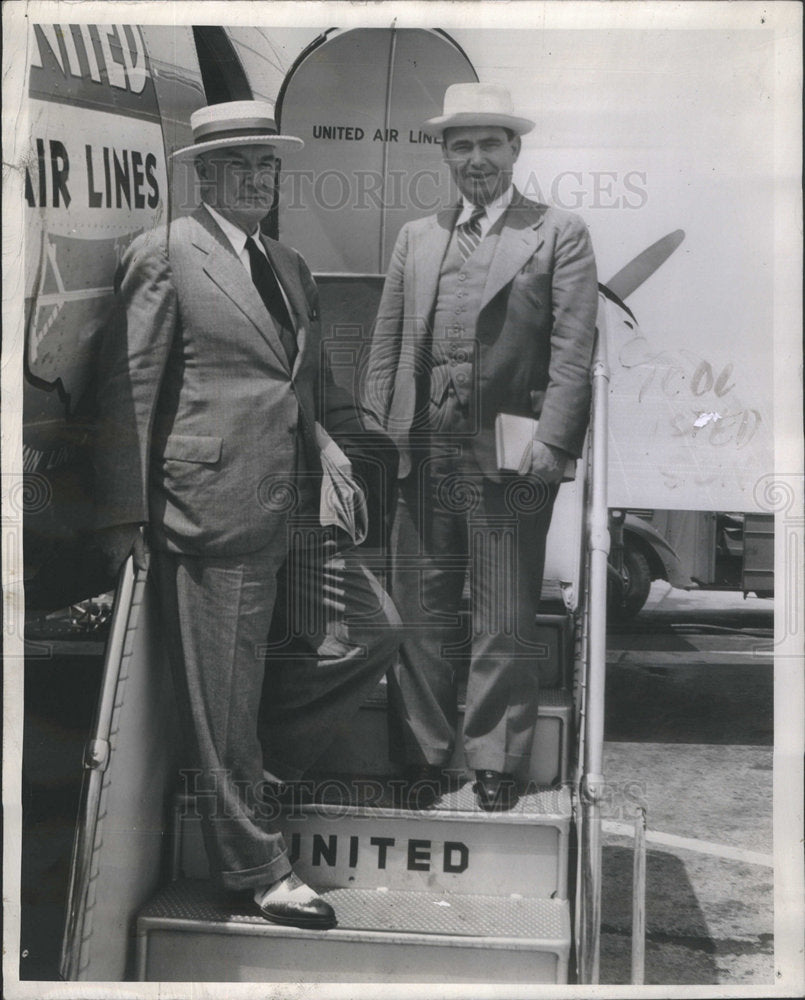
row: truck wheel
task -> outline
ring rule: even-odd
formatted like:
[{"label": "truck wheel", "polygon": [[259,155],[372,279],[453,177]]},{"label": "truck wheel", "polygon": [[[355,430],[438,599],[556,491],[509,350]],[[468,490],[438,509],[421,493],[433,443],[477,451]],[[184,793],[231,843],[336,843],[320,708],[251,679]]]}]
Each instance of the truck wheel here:
[{"label": "truck wheel", "polygon": [[626,546],[623,553],[623,580],[613,569],[609,574],[607,602],[610,617],[615,620],[625,621],[635,616],[642,608],[649,595],[651,583],[651,574],[648,561],[643,553],[632,547]]}]

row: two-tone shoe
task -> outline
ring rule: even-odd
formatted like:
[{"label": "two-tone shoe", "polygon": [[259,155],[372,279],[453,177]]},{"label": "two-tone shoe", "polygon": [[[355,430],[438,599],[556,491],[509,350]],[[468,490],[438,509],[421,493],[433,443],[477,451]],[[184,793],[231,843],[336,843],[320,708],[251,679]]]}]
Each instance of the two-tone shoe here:
[{"label": "two-tone shoe", "polygon": [[293,872],[286,876],[266,889],[258,890],[254,893],[254,902],[263,917],[271,923],[308,929],[324,930],[336,927],[337,921],[333,908],[322,899]]}]

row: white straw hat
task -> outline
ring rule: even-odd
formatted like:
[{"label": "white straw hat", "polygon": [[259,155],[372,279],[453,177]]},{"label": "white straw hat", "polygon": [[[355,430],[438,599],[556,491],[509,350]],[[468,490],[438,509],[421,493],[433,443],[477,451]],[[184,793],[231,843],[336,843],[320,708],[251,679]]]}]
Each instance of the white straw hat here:
[{"label": "white straw hat", "polygon": [[445,129],[452,127],[483,126],[497,126],[512,130],[519,135],[525,134],[533,129],[535,122],[513,114],[513,105],[510,93],[506,88],[495,84],[475,83],[459,83],[448,87],[444,96],[444,114],[426,121],[422,128],[428,133],[440,139]]},{"label": "white straw hat", "polygon": [[211,105],[200,108],[191,114],[190,121],[194,141],[192,145],[179,149],[172,154],[174,158],[184,158],[215,149],[250,144],[269,144],[281,151],[304,147],[304,141],[297,137],[278,134],[274,114],[274,105],[265,101],[235,101]]}]

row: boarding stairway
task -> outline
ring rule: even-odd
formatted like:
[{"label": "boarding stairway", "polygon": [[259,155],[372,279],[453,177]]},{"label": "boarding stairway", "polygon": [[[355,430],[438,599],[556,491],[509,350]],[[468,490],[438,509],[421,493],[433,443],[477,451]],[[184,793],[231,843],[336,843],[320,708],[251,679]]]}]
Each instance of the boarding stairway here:
[{"label": "boarding stairway", "polygon": [[[533,755],[527,773],[520,776],[520,799],[509,812],[483,812],[478,805],[459,749],[450,764],[451,786],[436,802],[421,809],[399,809],[393,793],[398,776],[387,755],[385,687],[381,684],[361,709],[350,732],[337,741],[276,812],[296,872],[334,907],[339,925],[324,932],[272,925],[259,916],[249,898],[217,891],[210,879],[193,795],[171,786],[164,761],[156,781],[147,766],[119,790],[110,777],[116,754],[107,755],[96,793],[98,825],[78,841],[63,964],[65,978],[189,982],[330,982],[546,984],[597,982],[600,914],[600,816],[606,556],[606,502],[593,468],[605,468],[599,453],[605,425],[606,369],[600,359],[595,364],[593,426],[575,481],[561,486],[549,537],[540,627],[540,707]],[[127,737],[153,747],[173,723],[157,639],[133,619],[121,627],[126,698],[116,688],[111,733],[124,745],[123,713],[134,711],[141,729]],[[151,677],[125,672],[126,654],[146,640],[152,647],[139,655]],[[106,918],[119,927],[122,913],[129,917],[127,941],[121,942]],[[141,590],[142,616],[150,616],[147,590]]]},{"label": "boarding stairway", "polygon": [[136,978],[151,981],[199,981],[414,982],[560,984],[570,981],[573,935],[571,899],[575,888],[573,777],[577,761],[576,710],[582,641],[581,599],[584,475],[560,489],[548,549],[542,613],[538,616],[540,709],[529,770],[520,776],[520,799],[509,812],[483,812],[478,806],[458,741],[450,766],[451,786],[434,804],[418,810],[395,807],[394,787],[400,779],[388,757],[385,684],[381,684],[362,707],[350,732],[331,744],[288,804],[274,803],[295,871],[335,908],[339,926],[327,931],[298,930],[269,924],[256,914],[247,897],[239,902],[212,887],[202,841],[199,814],[191,795],[178,795],[173,805],[171,881],[142,908],[136,922]]},{"label": "boarding stairway", "polygon": [[[545,690],[532,768],[522,781],[523,794],[511,812],[485,813],[479,809],[459,753],[450,765],[451,788],[429,808],[409,810],[394,807],[394,770],[386,755],[384,684],[360,711],[350,735],[328,749],[326,763],[300,785],[279,819],[295,870],[335,908],[339,925],[334,930],[314,932],[274,927],[253,913],[247,897],[241,905],[212,889],[193,797],[179,796],[175,805],[173,879],[140,913],[137,923],[137,976],[146,980],[180,980],[318,981],[436,981],[567,983],[571,938],[569,894],[571,795],[566,779],[572,709],[569,692],[561,687]],[[567,648],[565,617],[553,614],[543,627],[552,672],[557,673],[557,656]]]},{"label": "boarding stairway", "polygon": [[[210,879],[201,833],[200,813],[191,794],[169,793],[169,819],[162,840],[163,871],[132,912],[127,978],[156,982],[414,982],[558,984],[569,982],[573,947],[574,837],[575,828],[573,778],[577,748],[573,675],[579,649],[578,614],[557,604],[540,617],[541,667],[540,709],[529,772],[521,776],[519,800],[509,812],[483,812],[478,806],[460,749],[450,763],[451,787],[434,804],[422,809],[403,810],[395,805],[395,768],[388,759],[385,684],[380,685],[362,707],[350,732],[329,747],[324,758],[297,787],[289,803],[273,802],[296,872],[334,907],[339,926],[323,932],[270,925],[258,915],[249,899],[217,891]],[[98,946],[107,930],[97,918],[87,944],[88,970],[101,961]],[[100,866],[111,848],[108,828],[99,846]],[[121,825],[142,821],[142,811],[131,807],[131,819]],[[128,802],[106,810],[117,814]]]}]

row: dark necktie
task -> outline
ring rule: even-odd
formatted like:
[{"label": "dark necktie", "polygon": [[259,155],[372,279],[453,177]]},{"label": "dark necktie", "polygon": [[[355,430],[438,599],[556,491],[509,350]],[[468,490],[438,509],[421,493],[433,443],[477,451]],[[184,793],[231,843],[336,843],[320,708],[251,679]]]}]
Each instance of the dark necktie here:
[{"label": "dark necktie", "polygon": [[245,245],[249,256],[251,275],[254,283],[277,329],[290,365],[293,365],[298,349],[293,326],[277,279],[265,255],[257,246],[253,238],[248,235]]},{"label": "dark necktie", "polygon": [[457,227],[457,236],[458,246],[464,260],[466,260],[479,244],[482,238],[481,221],[485,214],[485,206],[475,205],[469,219]]}]

